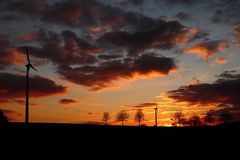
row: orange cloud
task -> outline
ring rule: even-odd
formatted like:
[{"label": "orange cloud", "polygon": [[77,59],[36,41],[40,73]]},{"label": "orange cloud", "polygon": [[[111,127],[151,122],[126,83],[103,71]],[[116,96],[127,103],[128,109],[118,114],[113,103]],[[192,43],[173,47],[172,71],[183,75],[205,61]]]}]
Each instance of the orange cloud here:
[{"label": "orange cloud", "polygon": [[94,34],[98,33],[102,30],[101,29],[100,27],[93,27],[95,28],[91,28],[91,33]]},{"label": "orange cloud", "polygon": [[190,39],[194,37],[194,36],[200,32],[197,28],[189,28],[191,29],[187,29],[186,33],[183,35],[179,35],[176,37],[176,41],[180,44],[184,44],[188,42],[189,42]]},{"label": "orange cloud", "polygon": [[228,48],[229,48],[229,45],[227,41],[223,40],[220,40],[216,41],[211,41],[203,43],[198,44],[190,48],[182,50],[182,53],[187,54],[195,54],[199,55],[199,57],[205,60],[208,59],[218,52],[219,52]]},{"label": "orange cloud", "polygon": [[219,64],[226,64],[227,62],[227,60],[223,58],[218,58],[217,60],[216,58],[216,63]]},{"label": "orange cloud", "polygon": [[19,66],[23,66],[25,63],[26,58],[25,55],[21,54],[18,54],[20,53],[14,50],[12,51],[7,53],[0,56],[0,60],[2,63],[9,64],[13,64]]},{"label": "orange cloud", "polygon": [[236,40],[235,43],[236,45],[240,46],[240,40]]},{"label": "orange cloud", "polygon": [[239,24],[235,26],[234,29],[234,35],[236,36],[240,36],[240,24]]},{"label": "orange cloud", "polygon": [[28,33],[18,36],[16,39],[20,41],[32,41],[37,39],[39,35],[38,36],[38,32],[32,32]]}]

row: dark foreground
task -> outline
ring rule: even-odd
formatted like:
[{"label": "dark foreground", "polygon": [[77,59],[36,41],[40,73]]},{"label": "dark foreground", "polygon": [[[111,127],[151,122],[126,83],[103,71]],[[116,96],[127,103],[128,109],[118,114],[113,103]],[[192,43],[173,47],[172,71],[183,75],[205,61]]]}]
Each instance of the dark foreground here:
[{"label": "dark foreground", "polygon": [[212,150],[216,149],[225,151],[218,153],[224,153],[227,149],[233,151],[231,150],[240,145],[240,127],[239,123],[225,125],[215,126],[191,127],[132,127],[110,126],[62,124],[36,124],[38,123],[31,124],[27,127],[22,123],[11,123],[4,126],[0,126],[0,130],[1,146],[4,146],[6,150],[17,149],[24,149],[40,152],[39,155],[46,151],[52,153],[52,150],[57,150],[56,154],[58,155],[66,152],[66,151],[77,154],[79,153],[92,152],[89,156],[97,156],[94,154],[97,150],[104,154],[113,151],[119,153],[122,151],[133,154],[133,150],[143,150],[142,153],[146,150],[154,151],[157,153],[162,153],[169,152],[168,156],[175,155],[170,152],[196,152],[196,155],[203,154],[213,153]]},{"label": "dark foreground", "polygon": [[30,123],[28,127],[23,123],[10,123],[6,125],[0,125],[0,134],[19,136],[19,135],[24,136],[31,136],[28,134],[35,135],[40,134],[42,138],[42,136],[58,136],[62,135],[74,137],[74,136],[79,137],[84,136],[91,139],[103,137],[101,138],[132,138],[136,137],[141,138],[155,138],[157,139],[162,137],[174,139],[178,139],[180,137],[184,138],[209,137],[224,137],[231,136],[229,137],[240,136],[240,123],[233,123],[215,126],[190,127],[147,127],[127,126],[121,127],[123,126],[109,126],[95,125],[73,124],[58,124],[36,123]]}]

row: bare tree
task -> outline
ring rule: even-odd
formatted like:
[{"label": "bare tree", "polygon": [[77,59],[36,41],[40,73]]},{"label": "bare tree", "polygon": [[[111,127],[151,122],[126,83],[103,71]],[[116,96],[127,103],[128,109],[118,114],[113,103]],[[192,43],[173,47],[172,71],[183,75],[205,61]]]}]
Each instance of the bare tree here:
[{"label": "bare tree", "polygon": [[233,117],[230,111],[226,110],[225,110],[221,112],[219,116],[219,120],[225,123],[229,123],[233,118]]},{"label": "bare tree", "polygon": [[144,119],[144,115],[142,111],[143,110],[138,110],[135,115],[135,121],[138,122],[138,123],[140,127],[141,123]]},{"label": "bare tree", "polygon": [[180,127],[182,123],[186,120],[184,114],[183,115],[182,111],[179,111],[175,113],[173,119],[172,120],[176,123],[177,123],[179,127]]},{"label": "bare tree", "polygon": [[121,121],[122,122],[122,126],[124,126],[124,122],[128,120],[129,116],[129,115],[126,111],[122,111],[118,113],[116,117],[116,119],[119,123]]},{"label": "bare tree", "polygon": [[207,125],[208,124],[210,125],[213,124],[215,120],[212,114],[213,113],[208,112],[204,118],[204,119]]},{"label": "bare tree", "polygon": [[189,122],[190,126],[194,126],[194,127],[202,125],[201,124],[201,120],[199,116],[197,115],[192,115],[194,116],[190,117]]},{"label": "bare tree", "polygon": [[111,118],[109,113],[108,112],[104,112],[103,114],[103,118],[102,119],[105,123],[106,126],[108,124],[108,120],[110,120],[110,118]]}]

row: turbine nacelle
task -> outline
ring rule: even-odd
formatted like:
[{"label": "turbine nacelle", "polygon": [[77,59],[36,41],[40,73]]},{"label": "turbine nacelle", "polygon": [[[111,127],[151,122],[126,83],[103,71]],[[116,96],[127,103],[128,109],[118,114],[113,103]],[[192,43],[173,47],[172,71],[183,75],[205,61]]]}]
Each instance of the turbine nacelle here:
[{"label": "turbine nacelle", "polygon": [[27,65],[26,65],[28,72],[30,68],[31,68],[36,71],[38,70],[32,66],[34,65],[32,65],[29,57],[28,48],[26,46],[26,50],[28,63]]},{"label": "turbine nacelle", "polygon": [[26,66],[28,70],[31,68],[36,71],[38,70],[31,65],[33,64],[27,64]]}]

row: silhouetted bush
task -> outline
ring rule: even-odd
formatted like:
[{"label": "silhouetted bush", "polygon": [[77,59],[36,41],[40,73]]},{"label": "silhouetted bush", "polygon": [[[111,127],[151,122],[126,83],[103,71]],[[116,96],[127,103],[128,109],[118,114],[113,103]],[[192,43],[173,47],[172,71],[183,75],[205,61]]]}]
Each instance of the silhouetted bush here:
[{"label": "silhouetted bush", "polygon": [[8,122],[8,118],[5,116],[3,111],[0,111],[0,124],[7,124]]}]

